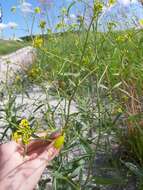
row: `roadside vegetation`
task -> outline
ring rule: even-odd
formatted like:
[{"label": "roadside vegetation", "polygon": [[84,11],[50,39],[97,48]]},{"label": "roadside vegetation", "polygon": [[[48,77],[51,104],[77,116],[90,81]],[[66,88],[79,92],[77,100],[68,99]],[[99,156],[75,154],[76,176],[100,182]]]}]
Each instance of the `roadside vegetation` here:
[{"label": "roadside vegetation", "polygon": [[4,55],[14,52],[19,49],[26,46],[27,44],[26,45],[24,41],[20,42],[11,40],[0,40],[0,55]]}]

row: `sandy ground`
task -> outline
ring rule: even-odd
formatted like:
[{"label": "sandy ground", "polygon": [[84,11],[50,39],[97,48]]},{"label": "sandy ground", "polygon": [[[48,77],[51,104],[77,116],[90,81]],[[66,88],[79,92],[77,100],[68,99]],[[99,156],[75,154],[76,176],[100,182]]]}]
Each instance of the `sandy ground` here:
[{"label": "sandy ground", "polygon": [[5,82],[6,80],[11,81],[11,80],[14,76],[15,73],[19,71],[26,70],[29,65],[33,63],[36,58],[36,51],[33,47],[29,46],[28,46],[21,49],[16,51],[16,52],[3,56],[0,57],[0,82]]}]

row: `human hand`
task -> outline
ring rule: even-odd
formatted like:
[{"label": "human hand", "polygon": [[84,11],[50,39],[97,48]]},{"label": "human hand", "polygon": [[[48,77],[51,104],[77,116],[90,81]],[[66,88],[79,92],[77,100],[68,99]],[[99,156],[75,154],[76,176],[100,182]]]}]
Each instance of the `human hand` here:
[{"label": "human hand", "polygon": [[60,149],[55,148],[54,145],[54,141],[49,143],[48,141],[42,140],[32,140],[28,146],[27,149],[27,153],[25,157],[23,157],[24,153],[24,148],[22,144],[12,141],[8,143],[0,145],[0,186],[1,190],[32,190],[36,185],[39,180],[41,175],[48,164],[54,157],[58,155]]}]

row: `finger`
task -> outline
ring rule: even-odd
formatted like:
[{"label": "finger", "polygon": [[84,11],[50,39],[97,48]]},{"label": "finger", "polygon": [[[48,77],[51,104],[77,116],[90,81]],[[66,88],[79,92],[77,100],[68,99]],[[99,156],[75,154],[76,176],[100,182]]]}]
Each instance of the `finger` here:
[{"label": "finger", "polygon": [[49,142],[51,143],[43,141],[41,142],[40,142],[32,144],[32,146],[28,147],[27,151],[27,155],[29,156],[35,153],[38,155],[39,155],[47,149],[51,147],[53,143],[54,142]]},{"label": "finger", "polygon": [[[54,132],[50,135],[49,135],[48,139],[33,139],[28,146],[28,153],[35,151],[39,150],[38,149],[43,147],[44,148],[49,145],[57,138],[61,136],[61,132],[57,131]],[[41,150],[42,152],[42,149]]]},{"label": "finger", "polygon": [[47,161],[47,164],[57,156],[58,156],[60,150],[56,149],[53,145],[49,147],[47,147],[47,149],[38,157],[44,159]]},{"label": "finger", "polygon": [[50,134],[49,138],[51,139],[55,139],[59,137],[60,135],[61,137],[61,133],[58,129],[57,131],[54,131],[54,132]]},{"label": "finger", "polygon": [[39,179],[45,168],[54,157],[58,155],[59,151],[52,146],[49,149],[48,146],[46,150],[35,159],[30,159],[25,161],[17,167],[14,169],[13,169],[11,173],[6,176],[2,182],[2,186],[6,185],[4,189],[8,189],[9,184],[11,185],[12,189],[21,190],[30,190],[34,188],[39,180]]},{"label": "finger", "polygon": [[2,165],[9,160],[15,153],[19,153],[20,155],[23,154],[24,150],[22,146],[13,141],[10,141],[10,142],[0,145],[0,156],[1,154],[0,159],[0,166],[4,166]]},{"label": "finger", "polygon": [[59,130],[51,131],[46,132],[48,131],[46,131],[38,132],[34,135],[44,140],[50,139],[54,139],[61,135],[61,130],[57,129]]},{"label": "finger", "polygon": [[37,140],[33,140],[32,143],[31,141],[27,148],[27,154],[30,154],[34,152],[41,152],[48,146],[52,143],[51,139],[50,141],[40,140],[41,139]]},{"label": "finger", "polygon": [[25,161],[39,160],[39,159],[47,162],[46,163],[46,164],[53,159],[54,159],[54,157],[58,155],[60,150],[61,149],[58,149],[54,147],[54,143],[51,143],[50,145],[46,147],[42,147],[42,148],[35,151],[29,152],[28,153],[24,160]]},{"label": "finger", "polygon": [[50,148],[44,149],[46,150],[35,159],[26,161],[23,169],[24,173],[24,175],[22,175],[26,177],[26,179],[22,181],[24,181],[27,183],[21,183],[21,187],[20,185],[19,188],[21,190],[30,190],[34,188],[39,180],[39,179],[43,172],[45,168],[49,163],[50,161],[54,159],[54,157],[58,155],[59,154],[59,150],[55,149],[52,145]]}]

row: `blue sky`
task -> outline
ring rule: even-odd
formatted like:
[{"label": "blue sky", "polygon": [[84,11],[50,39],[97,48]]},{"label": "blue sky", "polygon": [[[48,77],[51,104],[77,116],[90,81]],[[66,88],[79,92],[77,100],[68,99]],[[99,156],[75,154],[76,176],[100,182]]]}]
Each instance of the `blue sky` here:
[{"label": "blue sky", "polygon": [[[2,6],[3,12],[3,23],[0,25],[4,28],[3,31],[3,36],[7,38],[12,37],[14,33],[17,37],[27,35],[26,31],[27,27],[26,22],[27,22],[29,26],[31,26],[32,18],[30,13],[25,15],[26,21],[24,19],[23,12],[21,12],[21,9],[24,9],[24,15],[25,13],[25,7],[20,7],[19,2],[19,0],[0,0]],[[117,12],[121,12],[123,11],[126,13],[128,21],[131,20],[132,17],[136,15],[139,19],[143,18],[143,7],[136,1],[138,0],[130,0],[133,1],[127,0],[118,0],[118,3],[109,10],[106,10],[106,11],[103,17],[104,20],[109,20],[111,16],[118,20],[119,21],[126,22],[120,18],[117,17]],[[63,7],[65,7],[69,5],[72,0],[47,0],[53,2],[51,6],[52,7],[48,9],[48,13],[50,20],[50,22],[54,25],[57,21],[58,23],[57,17],[59,14],[59,10]],[[40,2],[38,1],[45,1],[43,0],[29,0],[25,1],[27,4],[26,10],[27,8],[30,10],[37,6],[41,6]],[[71,10],[71,14],[75,15],[80,12],[82,12],[82,7],[80,4],[76,7],[75,7]],[[41,16],[37,16],[37,18],[33,29],[34,33],[38,33],[39,31],[38,24],[38,20],[42,19]],[[14,13],[11,12],[11,7],[14,7],[12,6],[16,6],[16,12]],[[15,26],[16,28],[12,30],[9,26]]]},{"label": "blue sky", "polygon": [[[2,6],[3,12],[3,17],[1,27],[4,28],[2,33],[4,37],[10,37],[15,33],[16,36],[23,36],[27,34],[26,30],[27,30],[27,23],[29,24],[29,28],[30,28],[32,21],[32,13],[25,13],[25,9],[23,14],[23,12],[21,12],[21,8],[19,2],[19,0],[1,0],[0,2]],[[48,1],[52,1],[52,3],[50,7],[46,9],[48,9],[48,13],[50,20],[52,23],[56,23],[57,22],[57,18],[59,14],[59,10],[63,7],[67,6],[70,2],[70,0],[50,0]],[[38,7],[43,5],[39,2],[41,0],[29,0],[25,1],[27,4],[31,5],[30,9],[34,10],[34,8],[38,6]],[[37,16],[33,31],[34,33],[38,33],[39,32],[38,23],[39,20],[42,19],[40,15],[37,15]],[[17,27],[13,30],[8,27],[9,23],[16,23],[17,25]],[[16,6],[16,11],[15,13],[11,12],[11,8],[14,6]],[[24,19],[24,14],[26,15]],[[28,12],[27,9],[26,11]]]}]

